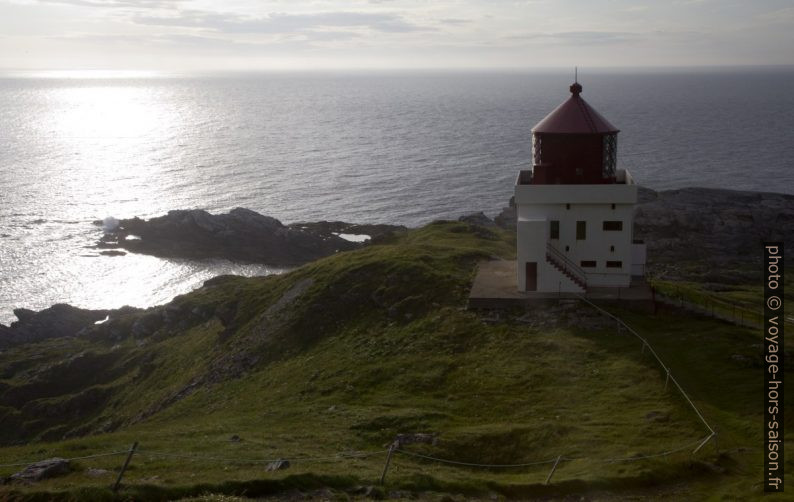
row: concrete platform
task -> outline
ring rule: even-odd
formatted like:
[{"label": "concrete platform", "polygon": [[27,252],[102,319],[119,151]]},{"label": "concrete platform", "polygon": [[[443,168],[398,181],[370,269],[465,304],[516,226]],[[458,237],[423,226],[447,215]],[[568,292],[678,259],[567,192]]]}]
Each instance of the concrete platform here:
[{"label": "concrete platform", "polygon": [[[516,281],[516,261],[486,261],[480,263],[469,295],[468,304],[469,308],[506,308],[562,299],[578,298],[583,295],[573,293],[555,293],[521,292],[517,290]],[[588,299],[625,303],[630,307],[653,308],[653,292],[644,279],[639,278],[627,288],[618,288],[598,287],[588,288],[584,296]]]}]

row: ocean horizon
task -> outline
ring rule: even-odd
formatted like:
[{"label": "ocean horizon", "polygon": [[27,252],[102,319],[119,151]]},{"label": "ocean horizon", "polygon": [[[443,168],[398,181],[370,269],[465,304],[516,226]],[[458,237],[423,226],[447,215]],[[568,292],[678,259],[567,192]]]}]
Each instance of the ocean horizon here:
[{"label": "ocean horizon", "polygon": [[[265,275],[282,271],[274,267],[221,261],[167,260],[143,255],[103,256],[93,247],[103,231],[92,222],[105,218],[154,217],[173,209],[204,209],[214,213],[245,207],[289,222],[331,220],[416,226],[481,210],[492,217],[508,202],[518,170],[530,168],[531,127],[567,98],[573,72],[556,69],[537,71],[423,71],[234,73],[205,75],[142,74],[68,75],[7,72],[0,74],[0,136],[5,147],[0,152],[0,324],[14,321],[13,307],[40,309],[59,302],[87,308],[145,307],[165,302],[218,274]],[[789,148],[794,142],[794,99],[785,84],[794,76],[794,67],[716,67],[699,70],[692,68],[581,70],[582,97],[619,128],[618,167],[629,169],[638,184],[660,191],[691,186],[794,193],[794,173]]]}]

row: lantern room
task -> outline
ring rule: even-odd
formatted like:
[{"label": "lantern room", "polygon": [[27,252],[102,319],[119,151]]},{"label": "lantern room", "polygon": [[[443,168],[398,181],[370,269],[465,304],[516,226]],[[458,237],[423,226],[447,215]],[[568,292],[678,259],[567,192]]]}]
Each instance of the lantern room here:
[{"label": "lantern room", "polygon": [[530,184],[616,184],[617,135],[619,130],[593,108],[581,96],[582,86],[576,82],[570,86],[571,96],[536,125],[532,130],[533,152],[533,172]]}]

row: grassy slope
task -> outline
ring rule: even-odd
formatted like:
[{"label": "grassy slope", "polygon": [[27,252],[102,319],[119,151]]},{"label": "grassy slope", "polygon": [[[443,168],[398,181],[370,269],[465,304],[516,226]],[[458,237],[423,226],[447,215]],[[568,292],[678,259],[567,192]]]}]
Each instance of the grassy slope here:
[{"label": "grassy slope", "polygon": [[[225,280],[174,300],[172,312],[199,312],[192,323],[171,322],[146,335],[126,335],[141,314],[113,321],[85,339],[53,341],[12,350],[0,355],[0,389],[7,386],[0,410],[0,442],[26,436],[32,443],[0,449],[0,463],[123,449],[137,439],[141,449],[126,476],[126,493],[142,497],[197,495],[205,492],[263,494],[297,485],[302,487],[371,484],[380,476],[386,446],[398,432],[437,432],[438,445],[408,445],[407,450],[469,462],[520,463],[552,459],[559,455],[581,459],[560,464],[551,488],[542,487],[550,465],[502,470],[443,466],[396,454],[388,478],[390,487],[526,495],[594,493],[607,497],[643,495],[674,498],[734,495],[738,501],[757,493],[760,476],[760,368],[746,362],[758,352],[759,335],[752,330],[669,311],[651,315],[619,313],[651,342],[720,433],[719,449],[731,452],[717,457],[712,445],[694,458],[687,452],[659,459],[614,463],[602,459],[651,454],[681,446],[706,435],[701,425],[677,394],[664,391],[664,378],[634,339],[617,333],[588,307],[573,305],[555,315],[558,320],[529,326],[510,321],[487,325],[475,314],[462,309],[476,262],[490,256],[510,256],[514,247],[510,235],[458,223],[442,223],[415,230],[378,245],[324,259],[278,277]],[[120,456],[79,461],[74,473],[29,488],[5,487],[0,496],[54,490],[77,496],[105,497],[113,474],[92,478],[86,468],[118,469]],[[328,457],[339,452],[378,452],[368,459],[295,462],[286,472],[264,474],[262,465],[243,460],[285,457]],[[146,450],[237,460],[229,461],[152,456]],[[103,431],[113,432],[51,442],[65,434]],[[659,423],[645,418],[653,411],[667,418]],[[0,467],[0,477],[16,469]]]}]

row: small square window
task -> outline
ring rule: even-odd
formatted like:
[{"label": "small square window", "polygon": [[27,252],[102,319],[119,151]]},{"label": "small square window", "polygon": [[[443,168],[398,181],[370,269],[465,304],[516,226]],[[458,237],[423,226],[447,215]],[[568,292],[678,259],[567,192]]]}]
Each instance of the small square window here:
[{"label": "small square window", "polygon": [[623,221],[604,221],[603,224],[603,230],[606,231],[622,231],[623,225],[622,226]]},{"label": "small square window", "polygon": [[590,260],[584,260],[580,262],[580,266],[583,268],[592,268],[596,267],[596,261]]},{"label": "small square window", "polygon": [[606,263],[606,267],[609,268],[622,268],[622,261],[607,261]]}]

